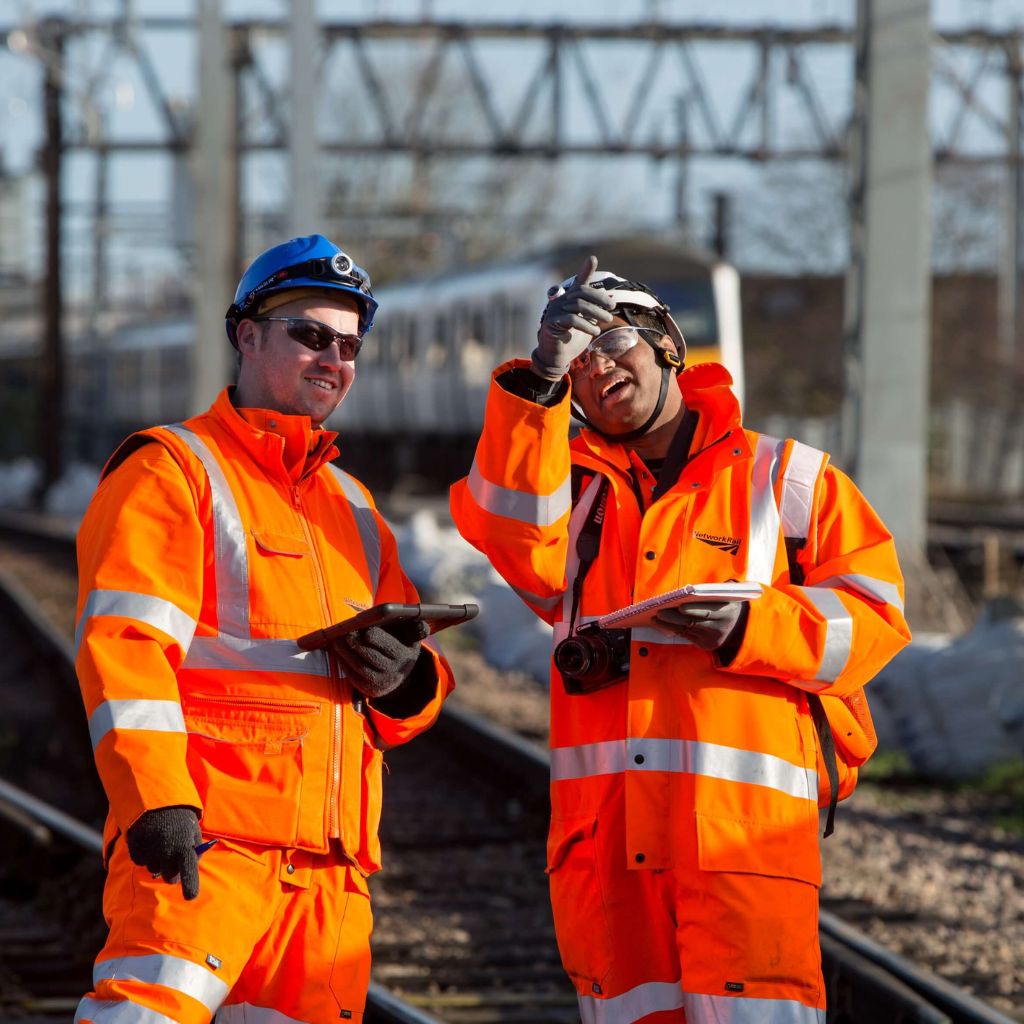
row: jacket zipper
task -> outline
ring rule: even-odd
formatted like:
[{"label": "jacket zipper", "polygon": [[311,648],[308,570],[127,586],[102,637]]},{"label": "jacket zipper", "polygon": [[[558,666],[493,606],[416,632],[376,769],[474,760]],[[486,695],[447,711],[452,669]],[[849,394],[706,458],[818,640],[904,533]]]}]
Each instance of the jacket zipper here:
[{"label": "jacket zipper", "polygon": [[[328,838],[342,838],[338,815],[338,808],[340,788],[342,731],[341,687],[334,658],[328,652],[329,683],[332,712],[330,747],[330,774],[327,797],[328,813]],[[331,625],[331,617],[326,596],[326,588],[318,553],[308,526],[298,485],[292,487],[292,498],[313,562],[315,579],[321,603],[324,625]]]}]

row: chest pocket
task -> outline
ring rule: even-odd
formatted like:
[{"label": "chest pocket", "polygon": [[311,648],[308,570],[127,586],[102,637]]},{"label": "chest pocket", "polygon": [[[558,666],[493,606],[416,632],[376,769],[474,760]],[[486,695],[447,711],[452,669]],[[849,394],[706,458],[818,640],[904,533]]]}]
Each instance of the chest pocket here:
[{"label": "chest pocket", "polygon": [[310,548],[304,537],[281,533],[255,530],[251,530],[258,553],[267,555],[278,555],[296,558],[300,558],[310,554]]},{"label": "chest pocket", "polygon": [[250,532],[253,541],[249,569],[250,625],[264,627],[270,635],[293,637],[308,626],[321,624],[323,599],[320,594],[313,554],[307,539],[300,535],[253,528]]}]

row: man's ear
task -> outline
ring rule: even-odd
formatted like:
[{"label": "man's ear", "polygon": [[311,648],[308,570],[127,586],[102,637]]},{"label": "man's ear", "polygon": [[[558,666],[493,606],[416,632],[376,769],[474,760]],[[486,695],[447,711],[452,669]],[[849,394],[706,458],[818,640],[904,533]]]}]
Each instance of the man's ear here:
[{"label": "man's ear", "polygon": [[240,355],[252,354],[259,346],[261,334],[254,322],[248,319],[242,319],[236,327],[236,339]]},{"label": "man's ear", "polygon": [[683,369],[683,362],[679,354],[677,345],[669,335],[663,334],[659,340],[658,346],[664,354],[659,357],[659,362],[672,368],[678,373]]}]

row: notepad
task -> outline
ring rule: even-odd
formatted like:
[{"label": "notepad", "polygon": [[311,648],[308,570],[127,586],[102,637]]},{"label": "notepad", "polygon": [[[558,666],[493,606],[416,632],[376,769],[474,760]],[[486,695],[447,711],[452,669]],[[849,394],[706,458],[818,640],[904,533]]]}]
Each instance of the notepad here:
[{"label": "notepad", "polygon": [[657,612],[663,609],[687,603],[707,601],[747,601],[755,599],[762,594],[761,583],[746,581],[734,582],[706,583],[689,584],[669,592],[630,605],[600,617],[596,620],[601,628],[626,628],[651,625]]}]

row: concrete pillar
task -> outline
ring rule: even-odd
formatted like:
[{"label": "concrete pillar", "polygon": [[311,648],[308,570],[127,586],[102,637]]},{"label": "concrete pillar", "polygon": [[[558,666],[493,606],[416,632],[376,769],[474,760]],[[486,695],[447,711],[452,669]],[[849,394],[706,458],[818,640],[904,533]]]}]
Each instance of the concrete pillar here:
[{"label": "concrete pillar", "polygon": [[844,461],[907,555],[924,549],[927,513],[927,427],[930,333],[930,213],[931,151],[928,126],[931,45],[928,0],[858,0],[857,127],[853,148],[853,189],[851,199],[851,270],[848,282],[845,345],[847,393],[844,415]]},{"label": "concrete pillar", "polygon": [[235,265],[238,216],[238,154],[236,146],[236,86],[230,58],[227,32],[222,18],[219,0],[198,0],[198,83],[192,168],[195,187],[195,219],[194,301],[196,332],[192,366],[191,412],[203,411],[234,376],[234,351],[224,333],[224,315],[233,298],[240,269]]},{"label": "concrete pillar", "polygon": [[315,72],[319,65],[321,36],[316,20],[314,0],[292,0],[289,22],[290,67],[289,138],[290,188],[288,219],[290,237],[322,231],[322,205],[316,132],[316,112],[319,101]]}]

